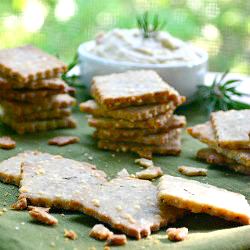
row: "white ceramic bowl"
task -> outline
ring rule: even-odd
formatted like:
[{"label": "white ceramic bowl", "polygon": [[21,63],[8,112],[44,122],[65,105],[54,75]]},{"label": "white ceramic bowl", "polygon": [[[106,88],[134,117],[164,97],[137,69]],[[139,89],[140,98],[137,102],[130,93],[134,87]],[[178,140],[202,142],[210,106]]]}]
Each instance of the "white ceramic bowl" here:
[{"label": "white ceramic bowl", "polygon": [[95,41],[90,41],[80,45],[78,49],[79,61],[81,78],[84,83],[89,87],[93,77],[99,75],[106,75],[106,74],[123,72],[129,70],[149,69],[154,70],[167,82],[171,85],[183,95],[189,98],[195,91],[198,84],[203,84],[205,75],[207,71],[207,66],[208,56],[206,52],[198,48],[194,47],[193,48],[200,56],[200,60],[194,63],[190,62],[173,63],[165,64],[143,64],[128,62],[110,60],[105,58],[100,57],[90,53],[89,50],[95,45]]}]

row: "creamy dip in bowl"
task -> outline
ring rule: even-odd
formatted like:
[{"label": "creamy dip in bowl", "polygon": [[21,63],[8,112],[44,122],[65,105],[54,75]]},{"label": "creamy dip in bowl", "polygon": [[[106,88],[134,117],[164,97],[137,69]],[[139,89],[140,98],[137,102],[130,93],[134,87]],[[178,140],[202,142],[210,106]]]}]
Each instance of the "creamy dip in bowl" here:
[{"label": "creamy dip in bowl", "polygon": [[206,52],[178,39],[163,31],[159,31],[153,36],[149,38],[144,38],[139,29],[115,29],[108,32],[97,35],[96,40],[81,44],[78,50],[80,64],[81,76],[84,83],[90,84],[92,77],[96,75],[102,75],[134,69],[152,69],[159,73],[162,78],[171,85],[175,87],[182,95],[191,96],[194,92],[197,85],[203,83],[205,74],[207,69],[207,63],[208,57]]}]

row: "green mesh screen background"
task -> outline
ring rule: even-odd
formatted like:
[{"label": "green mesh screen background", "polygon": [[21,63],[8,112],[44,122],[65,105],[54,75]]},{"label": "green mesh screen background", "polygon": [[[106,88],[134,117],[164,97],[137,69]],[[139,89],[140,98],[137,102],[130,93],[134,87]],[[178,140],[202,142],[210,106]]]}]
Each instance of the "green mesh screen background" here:
[{"label": "green mesh screen background", "polygon": [[70,62],[74,55],[79,44],[82,42],[93,38],[98,31],[106,31],[114,27],[120,27],[127,28],[135,26],[135,15],[148,10],[154,14],[159,13],[166,21],[167,25],[165,29],[174,35],[186,40],[190,40],[195,44],[206,49],[210,56],[210,63],[209,68],[213,71],[223,71],[230,68],[233,72],[250,73],[250,1],[242,0],[147,0],[0,0],[0,48],[10,47],[30,43],[42,48],[58,56],[67,62]]}]

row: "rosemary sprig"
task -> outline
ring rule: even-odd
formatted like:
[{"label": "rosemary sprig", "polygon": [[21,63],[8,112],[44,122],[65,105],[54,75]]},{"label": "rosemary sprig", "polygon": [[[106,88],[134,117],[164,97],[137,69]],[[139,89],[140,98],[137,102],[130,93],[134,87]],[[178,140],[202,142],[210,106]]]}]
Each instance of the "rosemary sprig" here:
[{"label": "rosemary sprig", "polygon": [[212,111],[223,110],[227,110],[234,109],[238,110],[243,109],[250,109],[250,105],[249,104],[234,100],[234,97],[239,96],[246,96],[248,95],[237,91],[236,86],[242,81],[238,79],[232,79],[225,81],[226,76],[228,75],[229,71],[225,71],[220,77],[217,75],[210,86],[203,85],[199,85],[196,92],[193,97],[191,101],[198,103],[201,107],[201,108],[206,110],[209,115]]},{"label": "rosemary sprig", "polygon": [[68,75],[68,74],[78,63],[78,56],[76,53],[71,63],[69,63],[68,68],[68,70],[64,73],[62,74],[61,78],[69,85],[73,87],[78,87],[83,88],[84,86],[85,85],[81,84],[80,80],[80,76],[78,75]]},{"label": "rosemary sprig", "polygon": [[155,14],[154,16],[150,17],[149,13],[146,10],[141,16],[137,16],[136,18],[138,29],[140,29],[145,39],[154,36],[156,32],[162,29],[166,24],[166,22],[165,21],[160,19],[159,15]]}]

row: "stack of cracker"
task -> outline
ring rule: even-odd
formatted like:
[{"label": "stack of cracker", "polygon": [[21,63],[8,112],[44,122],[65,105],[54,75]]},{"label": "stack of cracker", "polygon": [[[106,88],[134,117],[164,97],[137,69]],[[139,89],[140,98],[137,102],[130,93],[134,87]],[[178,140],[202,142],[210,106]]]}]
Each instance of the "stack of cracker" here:
[{"label": "stack of cracker", "polygon": [[197,153],[197,157],[211,164],[222,165],[226,166],[235,171],[248,175],[250,175],[250,141],[249,137],[250,125],[250,110],[243,110],[239,111],[231,110],[226,112],[222,111],[216,112],[211,114],[210,121],[205,123],[194,126],[187,129],[188,133],[195,138],[208,145],[208,148],[201,149]]},{"label": "stack of cracker", "polygon": [[98,139],[98,147],[102,149],[125,152],[129,151],[137,153],[142,157],[152,159],[152,154],[171,155],[176,155],[180,153],[181,149],[181,128],[185,126],[186,122],[185,117],[181,116],[173,115],[176,108],[184,102],[185,98],[179,95],[177,91],[164,82],[156,72],[149,70],[143,70],[139,71],[130,71],[123,73],[94,77],[92,82],[91,93],[95,100],[90,100],[80,104],[80,111],[92,114],[88,120],[89,125],[96,128],[93,136]]},{"label": "stack of cracker", "polygon": [[68,87],[66,83],[60,78],[60,74],[64,73],[67,69],[66,65],[61,61],[54,57],[32,46],[24,46],[15,48],[0,50],[0,104],[3,110],[1,117],[2,121],[20,134],[36,132],[59,128],[74,128],[76,123],[71,116],[71,106],[75,104],[75,99],[68,94],[72,89]]}]

